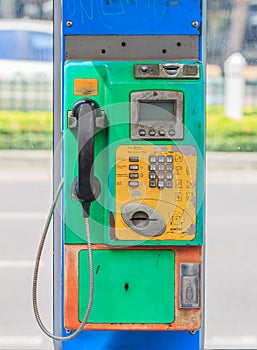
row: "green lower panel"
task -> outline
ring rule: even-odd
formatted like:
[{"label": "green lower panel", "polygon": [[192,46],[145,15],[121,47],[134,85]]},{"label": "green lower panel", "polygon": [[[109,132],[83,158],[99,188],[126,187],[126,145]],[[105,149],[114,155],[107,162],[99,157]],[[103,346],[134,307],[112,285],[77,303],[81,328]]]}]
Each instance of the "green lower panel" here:
[{"label": "green lower panel", "polygon": [[[174,293],[175,289],[174,272],[174,252],[167,250],[94,250],[93,255],[95,284],[93,306],[89,319],[89,323],[170,323],[174,321]],[[79,262],[79,318],[82,322],[87,306],[89,291],[89,278],[87,250],[80,251]]]}]

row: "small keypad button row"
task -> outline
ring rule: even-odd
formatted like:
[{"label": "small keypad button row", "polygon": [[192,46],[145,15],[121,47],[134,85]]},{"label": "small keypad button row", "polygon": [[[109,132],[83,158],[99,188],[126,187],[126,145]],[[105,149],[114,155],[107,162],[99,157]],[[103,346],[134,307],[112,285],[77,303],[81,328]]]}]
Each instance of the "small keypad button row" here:
[{"label": "small keypad button row", "polygon": [[159,181],[154,180],[150,180],[149,183],[149,187],[153,188],[158,187],[159,189],[166,188],[164,187],[168,188],[172,188],[172,181],[170,180],[165,180],[167,181],[161,180],[157,180]]},{"label": "small keypad button row", "polygon": [[150,156],[149,158],[149,162],[152,163],[157,163],[155,162],[162,163],[172,163],[173,161],[173,157],[171,156]]},{"label": "small keypad button row", "polygon": [[[164,137],[168,134],[164,131],[166,130],[161,130],[157,131],[154,129],[150,129],[148,132],[149,136],[153,137],[154,136],[158,135],[162,137]],[[140,134],[138,135],[142,137],[146,136],[147,133],[145,129],[141,129],[137,132]],[[168,132],[169,137],[170,136],[174,136],[175,135],[175,131],[174,129],[170,129]]]},{"label": "small keypad button row", "polygon": [[152,179],[166,179],[170,180],[174,177],[173,176],[172,172],[149,172],[149,178]]},{"label": "small keypad button row", "polygon": [[171,164],[150,164],[149,167],[149,171],[172,171],[173,169],[173,165]]}]

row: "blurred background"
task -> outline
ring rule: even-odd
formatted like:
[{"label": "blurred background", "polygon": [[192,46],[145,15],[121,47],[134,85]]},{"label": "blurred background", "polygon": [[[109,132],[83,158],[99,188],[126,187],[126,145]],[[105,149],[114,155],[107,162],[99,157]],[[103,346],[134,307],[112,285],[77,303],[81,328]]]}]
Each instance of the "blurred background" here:
[{"label": "blurred background", "polygon": [[[205,349],[257,349],[257,256],[256,252],[257,240],[257,96],[257,0],[212,0],[207,2],[207,109],[206,113],[207,181],[206,187],[207,207],[206,234],[206,276]],[[0,349],[32,349],[49,350],[53,349],[52,343],[40,331],[35,322],[32,309],[32,274],[36,251],[52,194],[52,185],[53,61],[53,0],[0,0],[0,218]],[[52,328],[52,235],[47,242],[40,271],[40,307],[44,321]]]}]

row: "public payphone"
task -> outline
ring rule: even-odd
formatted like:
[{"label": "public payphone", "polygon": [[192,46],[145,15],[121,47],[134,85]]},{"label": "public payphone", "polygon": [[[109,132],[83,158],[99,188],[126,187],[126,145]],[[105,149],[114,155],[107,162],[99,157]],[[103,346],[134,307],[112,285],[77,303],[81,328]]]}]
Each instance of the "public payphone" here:
[{"label": "public payphone", "polygon": [[65,193],[64,197],[65,223],[65,271],[66,275],[65,292],[65,327],[71,330],[77,328],[82,320],[87,305],[89,285],[87,251],[80,200],[91,204],[89,218],[92,243],[95,279],[95,299],[86,329],[182,329],[194,331],[201,327],[201,249],[203,229],[203,189],[201,176],[203,169],[202,153],[203,149],[203,67],[198,61],[175,62],[118,61],[75,62],[70,60],[65,67],[65,124],[64,155]]},{"label": "public payphone", "polygon": [[[63,128],[63,173],[64,177],[62,243],[64,259],[60,269],[63,274],[62,294],[63,298],[63,336],[81,327],[85,330],[111,331],[169,331],[171,343],[176,350],[184,349],[183,341],[177,342],[178,330],[186,339],[187,348],[198,349],[202,322],[203,291],[204,181],[204,65],[202,58],[203,43],[202,38],[204,5],[201,0],[168,2],[112,1],[63,1]],[[78,344],[84,350],[86,340]]]}]

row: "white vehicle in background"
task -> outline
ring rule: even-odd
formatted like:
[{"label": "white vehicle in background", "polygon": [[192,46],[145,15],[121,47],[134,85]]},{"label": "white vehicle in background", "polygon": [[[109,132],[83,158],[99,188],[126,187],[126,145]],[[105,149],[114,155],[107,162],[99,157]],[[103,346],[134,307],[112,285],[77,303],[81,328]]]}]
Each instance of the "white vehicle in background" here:
[{"label": "white vehicle in background", "polygon": [[10,19],[6,20],[0,20],[0,109],[4,110],[52,110],[53,57],[53,30],[52,21],[33,20],[21,19]]}]

